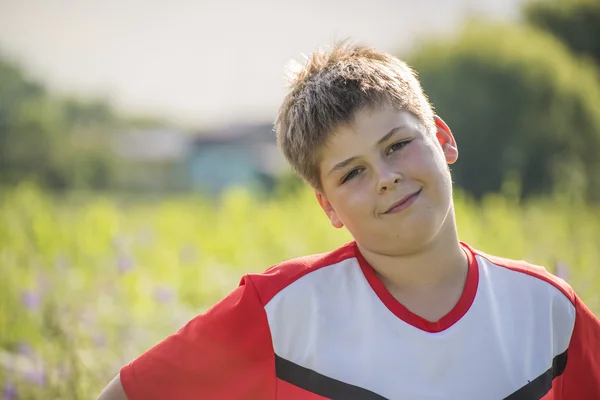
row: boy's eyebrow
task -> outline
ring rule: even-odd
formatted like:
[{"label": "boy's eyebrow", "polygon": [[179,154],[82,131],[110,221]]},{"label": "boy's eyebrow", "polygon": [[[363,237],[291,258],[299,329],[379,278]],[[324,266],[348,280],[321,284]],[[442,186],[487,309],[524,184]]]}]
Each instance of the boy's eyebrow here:
[{"label": "boy's eyebrow", "polygon": [[336,164],[327,174],[327,176],[328,176],[337,171],[343,169],[357,159],[359,157],[354,156],[354,157],[349,158],[341,162]]},{"label": "boy's eyebrow", "polygon": [[[358,157],[354,156],[338,163],[327,173],[327,177],[328,176],[337,171],[343,169],[357,159]],[[407,127],[409,125],[405,124],[400,126],[399,126],[392,129],[385,135],[377,141],[377,145],[380,145],[388,140],[399,131]]]},{"label": "boy's eyebrow", "polygon": [[392,129],[385,135],[381,138],[378,140],[377,145],[380,145],[385,142],[395,134],[399,131],[407,127],[408,125],[409,124],[406,124],[399,126]]}]

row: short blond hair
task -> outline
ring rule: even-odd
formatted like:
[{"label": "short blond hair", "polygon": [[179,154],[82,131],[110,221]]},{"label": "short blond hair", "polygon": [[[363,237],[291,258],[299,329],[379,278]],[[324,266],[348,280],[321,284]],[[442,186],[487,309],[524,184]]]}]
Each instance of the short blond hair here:
[{"label": "short blond hair", "polygon": [[351,45],[344,41],[335,44],[329,52],[320,49],[307,58],[304,65],[296,64],[291,66],[289,73],[289,91],[280,108],[275,124],[278,145],[295,172],[315,189],[322,190],[319,167],[320,159],[320,149],[326,144],[334,129],[340,126],[351,123],[359,110],[365,107],[389,106],[411,112],[418,118],[428,131],[433,130],[435,125],[433,109],[424,92],[415,72],[404,62],[390,55],[365,46]]}]

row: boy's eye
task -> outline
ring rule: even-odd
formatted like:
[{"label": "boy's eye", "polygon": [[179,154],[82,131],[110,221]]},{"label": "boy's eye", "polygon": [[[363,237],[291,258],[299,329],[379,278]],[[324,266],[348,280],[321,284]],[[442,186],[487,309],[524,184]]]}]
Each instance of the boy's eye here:
[{"label": "boy's eye", "polygon": [[403,141],[397,142],[393,144],[387,149],[386,154],[388,155],[396,151],[401,149],[411,142],[413,140],[407,140]]},{"label": "boy's eye", "polygon": [[362,170],[362,168],[356,168],[352,170],[342,178],[341,184],[342,184],[353,178],[359,174]]}]

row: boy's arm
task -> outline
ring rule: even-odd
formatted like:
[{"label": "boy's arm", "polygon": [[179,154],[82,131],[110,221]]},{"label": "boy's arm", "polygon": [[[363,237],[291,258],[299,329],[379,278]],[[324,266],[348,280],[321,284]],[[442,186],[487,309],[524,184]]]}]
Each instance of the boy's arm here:
[{"label": "boy's arm", "polygon": [[246,276],[239,287],[205,313],[194,318],[176,333],[170,336],[122,368],[118,377],[109,384],[100,400],[126,400],[192,399],[205,398],[274,399],[276,390],[275,359],[266,313],[252,282]]},{"label": "boy's arm", "polygon": [[600,398],[600,322],[579,298],[575,295],[575,305],[576,313],[574,329],[567,354],[567,362],[565,370],[560,380],[559,399],[589,399]]}]

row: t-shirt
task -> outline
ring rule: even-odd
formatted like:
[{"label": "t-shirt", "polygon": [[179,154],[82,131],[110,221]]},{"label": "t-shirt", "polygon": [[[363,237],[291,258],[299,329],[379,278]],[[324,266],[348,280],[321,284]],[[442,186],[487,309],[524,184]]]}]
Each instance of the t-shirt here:
[{"label": "t-shirt", "polygon": [[470,263],[463,293],[454,308],[437,322],[430,322],[409,311],[388,292],[373,269],[361,255],[355,241],[331,252],[293,259],[274,266],[262,273],[245,275],[236,289],[206,312],[197,316],[179,330],[122,368],[120,378],[129,400],[177,399],[274,399],[297,400],[335,399],[461,399],[529,399],[600,399],[600,322],[582,302],[567,283],[536,265],[487,255],[461,242]]}]

